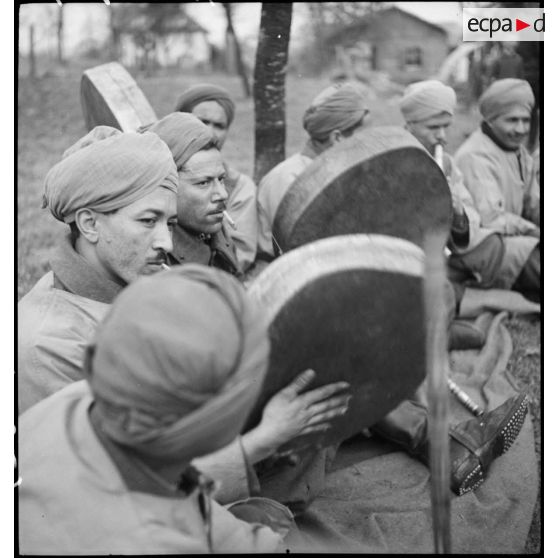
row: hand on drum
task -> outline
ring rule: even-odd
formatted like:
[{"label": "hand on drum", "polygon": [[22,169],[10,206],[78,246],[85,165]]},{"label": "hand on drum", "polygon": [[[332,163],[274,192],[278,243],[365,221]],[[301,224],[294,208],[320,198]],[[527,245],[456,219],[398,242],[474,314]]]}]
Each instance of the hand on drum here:
[{"label": "hand on drum", "polygon": [[254,429],[243,436],[243,445],[250,461],[254,463],[274,453],[278,447],[298,436],[328,429],[330,425],[330,421],[346,412],[351,396],[346,392],[350,385],[346,382],[338,382],[330,384],[302,393],[312,382],[317,374],[312,370],[307,370],[300,374],[286,387],[281,390],[270,399],[264,409],[260,424]]}]

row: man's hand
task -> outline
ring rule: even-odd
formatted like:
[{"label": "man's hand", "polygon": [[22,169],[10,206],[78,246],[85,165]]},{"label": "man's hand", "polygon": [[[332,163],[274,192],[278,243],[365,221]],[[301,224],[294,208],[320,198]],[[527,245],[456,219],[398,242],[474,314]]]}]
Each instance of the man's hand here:
[{"label": "man's hand", "polygon": [[349,385],[346,381],[329,384],[302,394],[303,390],[312,383],[316,375],[313,370],[306,370],[294,379],[292,383],[280,391],[269,401],[264,409],[260,425],[281,445],[300,435],[326,430],[329,426],[329,421],[345,413],[351,396],[347,394],[338,394],[349,389]]},{"label": "man's hand", "polygon": [[250,462],[255,463],[274,453],[278,447],[300,435],[327,430],[332,419],[342,415],[347,411],[350,395],[342,392],[347,390],[350,385],[346,382],[339,382],[326,385],[307,392],[301,393],[314,380],[316,375],[313,370],[307,370],[295,378],[293,382],[273,396],[269,401],[264,409],[260,424],[242,437],[243,446]]}]

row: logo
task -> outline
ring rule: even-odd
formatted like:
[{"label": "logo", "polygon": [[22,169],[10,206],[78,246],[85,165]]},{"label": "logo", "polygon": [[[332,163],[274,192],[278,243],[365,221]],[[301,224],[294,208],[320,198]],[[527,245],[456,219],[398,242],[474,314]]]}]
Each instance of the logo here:
[{"label": "logo", "polygon": [[463,41],[514,41],[544,41],[545,15],[542,8],[463,8]]}]

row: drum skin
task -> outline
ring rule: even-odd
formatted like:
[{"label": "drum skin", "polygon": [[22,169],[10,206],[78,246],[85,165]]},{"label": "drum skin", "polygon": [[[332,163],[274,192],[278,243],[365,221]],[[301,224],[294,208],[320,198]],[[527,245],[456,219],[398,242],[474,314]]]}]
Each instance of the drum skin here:
[{"label": "drum skin", "polygon": [[270,363],[261,395],[248,424],[250,428],[258,423],[265,403],[278,391],[287,385],[301,372],[309,368],[315,370],[317,377],[309,389],[333,382],[344,380],[350,383],[351,398],[348,413],[334,420],[328,432],[298,437],[283,448],[301,450],[337,443],[371,426],[412,394],[425,377],[425,334],[422,302],[423,254],[419,248],[404,240],[376,235],[351,235],[325,239],[291,251],[271,263],[249,288],[249,294],[264,314],[271,342]]},{"label": "drum skin", "polygon": [[384,234],[406,239],[422,247],[426,235],[434,231],[449,235],[451,220],[451,196],[445,176],[434,160],[413,136],[404,129],[395,127],[379,127],[364,130],[323,152],[293,183],[281,201],[273,222],[273,235],[284,252],[318,239],[336,235],[361,233]]}]

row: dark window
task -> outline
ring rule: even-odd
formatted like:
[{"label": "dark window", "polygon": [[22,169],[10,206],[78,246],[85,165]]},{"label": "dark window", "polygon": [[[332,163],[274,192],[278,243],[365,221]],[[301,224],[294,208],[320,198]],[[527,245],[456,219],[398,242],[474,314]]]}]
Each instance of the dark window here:
[{"label": "dark window", "polygon": [[420,68],[422,65],[422,49],[419,47],[407,47],[404,52],[404,69],[409,70]]}]

